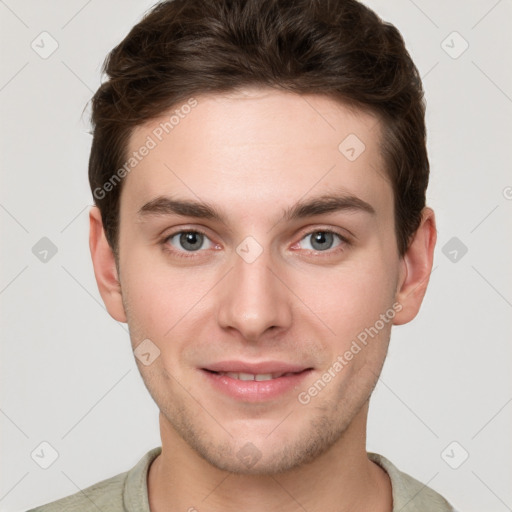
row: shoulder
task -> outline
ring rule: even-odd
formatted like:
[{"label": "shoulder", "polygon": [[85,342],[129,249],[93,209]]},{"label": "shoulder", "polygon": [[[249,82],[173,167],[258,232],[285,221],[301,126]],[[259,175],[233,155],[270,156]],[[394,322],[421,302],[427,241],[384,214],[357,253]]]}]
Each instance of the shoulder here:
[{"label": "shoulder", "polygon": [[131,509],[144,511],[144,507],[147,503],[147,474],[150,463],[160,454],[161,446],[148,451],[132,469],[94,484],[74,494],[30,510],[27,512],[97,512],[101,510],[112,512],[124,512],[127,506]]},{"label": "shoulder", "polygon": [[32,509],[27,512],[79,512],[96,512],[99,510],[123,511],[122,497],[125,482],[128,471],[97,483],[75,494],[60,499],[51,503]]},{"label": "shoulder", "polygon": [[368,453],[369,459],[376,463],[387,472],[391,481],[393,500],[393,512],[397,511],[406,512],[455,512],[453,506],[443,497],[431,488],[415,479],[407,474],[402,472],[387,459],[381,455],[374,453]]}]

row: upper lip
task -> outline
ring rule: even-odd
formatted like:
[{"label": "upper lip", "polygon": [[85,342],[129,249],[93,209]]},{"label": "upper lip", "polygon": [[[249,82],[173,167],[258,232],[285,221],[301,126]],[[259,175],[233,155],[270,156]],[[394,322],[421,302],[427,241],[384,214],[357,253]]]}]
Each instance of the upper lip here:
[{"label": "upper lip", "polygon": [[309,369],[310,367],[302,365],[276,361],[265,361],[254,363],[233,360],[231,361],[223,361],[210,364],[202,368],[214,372],[222,372],[245,373],[254,375],[259,374],[296,373]]}]

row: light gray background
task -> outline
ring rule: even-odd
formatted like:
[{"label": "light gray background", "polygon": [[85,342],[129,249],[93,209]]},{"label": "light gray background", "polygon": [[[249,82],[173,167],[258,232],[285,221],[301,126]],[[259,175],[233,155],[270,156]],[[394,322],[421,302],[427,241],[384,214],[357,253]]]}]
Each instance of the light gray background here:
[{"label": "light gray background", "polygon": [[[111,319],[105,310],[95,284],[88,248],[88,208],[92,201],[86,175],[90,141],[87,102],[100,83],[100,68],[107,53],[154,2],[129,0],[56,0],[52,1],[0,0],[2,65],[0,69],[1,167],[0,211],[2,264],[0,277],[1,351],[1,457],[0,510],[17,512],[56,499],[131,468],[147,450],[160,444],[156,407],[144,387],[131,352],[126,326]],[[512,132],[511,1],[367,1],[376,12],[399,28],[424,79],[428,108],[428,143],[432,170],[428,201],[437,213],[438,233],[434,270],[422,311],[413,323],[394,329],[389,355],[373,399],[369,422],[368,449],[384,454],[402,469],[447,496],[460,511],[512,511],[512,402],[511,372],[512,246],[511,242],[512,180],[509,153]],[[45,60],[30,47],[33,40],[40,46],[43,30],[58,42],[58,49]],[[42,237],[48,237],[59,251],[42,263],[31,250]],[[51,461],[51,449],[39,446],[45,440],[59,453],[56,461],[46,470],[37,465]],[[457,247],[457,261],[450,245],[443,249],[454,236],[469,249],[465,255]],[[469,48],[455,59],[466,41]]]}]

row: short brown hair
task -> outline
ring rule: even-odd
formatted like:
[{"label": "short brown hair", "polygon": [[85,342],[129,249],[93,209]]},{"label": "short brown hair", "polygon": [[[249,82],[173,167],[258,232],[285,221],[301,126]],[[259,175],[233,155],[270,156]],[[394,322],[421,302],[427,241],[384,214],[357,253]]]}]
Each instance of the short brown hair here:
[{"label": "short brown hair", "polygon": [[395,226],[399,254],[403,255],[420,223],[429,175],[429,163],[426,149],[425,108],[421,79],[398,30],[392,25],[381,20],[373,11],[354,0],[174,0],[157,3],[107,56],[103,68],[108,77],[92,98],[93,138],[89,163],[89,180],[96,204],[100,209],[107,240],[117,255],[120,197],[124,173],[119,172],[127,159],[127,146],[133,128],[161,115],[177,104],[195,95],[233,91],[248,86],[270,87],[293,92],[326,95],[344,103],[376,114],[383,124],[382,152],[394,194]]}]

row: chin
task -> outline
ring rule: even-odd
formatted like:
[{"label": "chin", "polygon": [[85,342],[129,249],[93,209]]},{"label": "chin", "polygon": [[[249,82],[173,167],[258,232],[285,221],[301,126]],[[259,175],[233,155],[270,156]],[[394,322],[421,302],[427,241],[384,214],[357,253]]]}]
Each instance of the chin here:
[{"label": "chin", "polygon": [[251,438],[248,428],[242,437],[225,435],[222,440],[212,438],[211,431],[198,431],[197,426],[185,425],[183,421],[173,425],[174,429],[191,448],[204,460],[217,469],[240,475],[274,475],[291,471],[312,463],[326,452],[342,437],[345,430],[345,425],[335,424],[326,417],[320,417],[304,425],[299,430],[295,424],[293,432],[283,431],[278,437],[275,433],[265,434],[256,434]]}]

